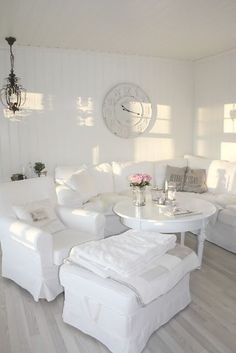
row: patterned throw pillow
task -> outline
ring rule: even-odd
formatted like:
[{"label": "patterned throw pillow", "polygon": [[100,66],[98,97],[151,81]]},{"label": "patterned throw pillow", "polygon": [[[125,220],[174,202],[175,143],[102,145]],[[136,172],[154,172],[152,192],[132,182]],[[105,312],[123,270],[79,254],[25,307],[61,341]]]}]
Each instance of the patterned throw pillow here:
[{"label": "patterned throw pillow", "polygon": [[189,192],[202,193],[206,192],[207,191],[206,178],[206,170],[202,169],[193,169],[187,168],[186,174],[185,177],[183,191]]},{"label": "patterned throw pillow", "polygon": [[49,199],[40,200],[23,205],[12,206],[17,218],[22,221],[40,228],[52,234],[60,231],[65,229],[64,225],[58,218],[53,205]]},{"label": "patterned throw pillow", "polygon": [[182,191],[183,189],[184,182],[186,170],[188,168],[184,167],[180,168],[179,167],[175,167],[168,165],[167,164],[166,171],[166,178],[165,178],[167,182],[174,182],[176,185],[176,190],[178,191]]}]

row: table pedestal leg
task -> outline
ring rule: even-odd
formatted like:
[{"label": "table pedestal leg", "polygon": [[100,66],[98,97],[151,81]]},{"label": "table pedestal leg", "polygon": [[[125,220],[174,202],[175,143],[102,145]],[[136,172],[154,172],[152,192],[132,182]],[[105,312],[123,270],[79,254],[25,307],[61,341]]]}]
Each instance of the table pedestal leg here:
[{"label": "table pedestal leg", "polygon": [[199,267],[201,267],[203,254],[205,238],[206,238],[205,233],[205,226],[203,226],[200,231],[200,234],[198,236],[198,248],[197,252],[199,260]]},{"label": "table pedestal leg", "polygon": [[180,242],[181,246],[183,246],[185,241],[185,232],[181,232],[181,238]]}]

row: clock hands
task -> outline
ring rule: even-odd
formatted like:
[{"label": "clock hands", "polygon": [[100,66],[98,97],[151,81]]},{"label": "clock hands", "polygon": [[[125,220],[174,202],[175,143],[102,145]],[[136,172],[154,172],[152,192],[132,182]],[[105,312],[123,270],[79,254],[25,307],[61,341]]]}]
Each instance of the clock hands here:
[{"label": "clock hands", "polygon": [[123,110],[124,111],[128,112],[132,114],[134,114],[138,116],[142,115],[141,114],[128,109],[122,104],[121,106]]}]

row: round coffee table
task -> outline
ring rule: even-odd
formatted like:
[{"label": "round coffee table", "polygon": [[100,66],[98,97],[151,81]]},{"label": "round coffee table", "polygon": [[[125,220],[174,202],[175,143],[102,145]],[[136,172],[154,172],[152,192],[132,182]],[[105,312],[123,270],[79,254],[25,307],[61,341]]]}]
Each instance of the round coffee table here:
[{"label": "round coffee table", "polygon": [[215,206],[209,202],[201,199],[183,196],[179,193],[177,196],[177,207],[181,209],[193,211],[192,213],[181,215],[171,215],[171,207],[169,206],[158,205],[149,200],[147,202],[145,206],[138,207],[133,205],[131,199],[119,202],[114,206],[113,211],[120,217],[123,224],[130,228],[135,229],[155,231],[163,233],[181,233],[181,245],[184,245],[185,232],[191,231],[198,235],[197,239],[198,243],[197,252],[201,266],[203,253],[205,237],[205,230],[210,218],[216,211]]}]

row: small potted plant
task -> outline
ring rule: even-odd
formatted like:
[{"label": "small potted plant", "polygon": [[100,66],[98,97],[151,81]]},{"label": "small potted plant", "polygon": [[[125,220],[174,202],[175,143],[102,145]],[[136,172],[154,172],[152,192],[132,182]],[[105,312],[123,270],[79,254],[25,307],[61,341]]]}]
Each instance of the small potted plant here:
[{"label": "small potted plant", "polygon": [[39,177],[41,176],[43,171],[45,168],[45,164],[41,162],[36,162],[34,165],[34,171],[37,175]]}]

